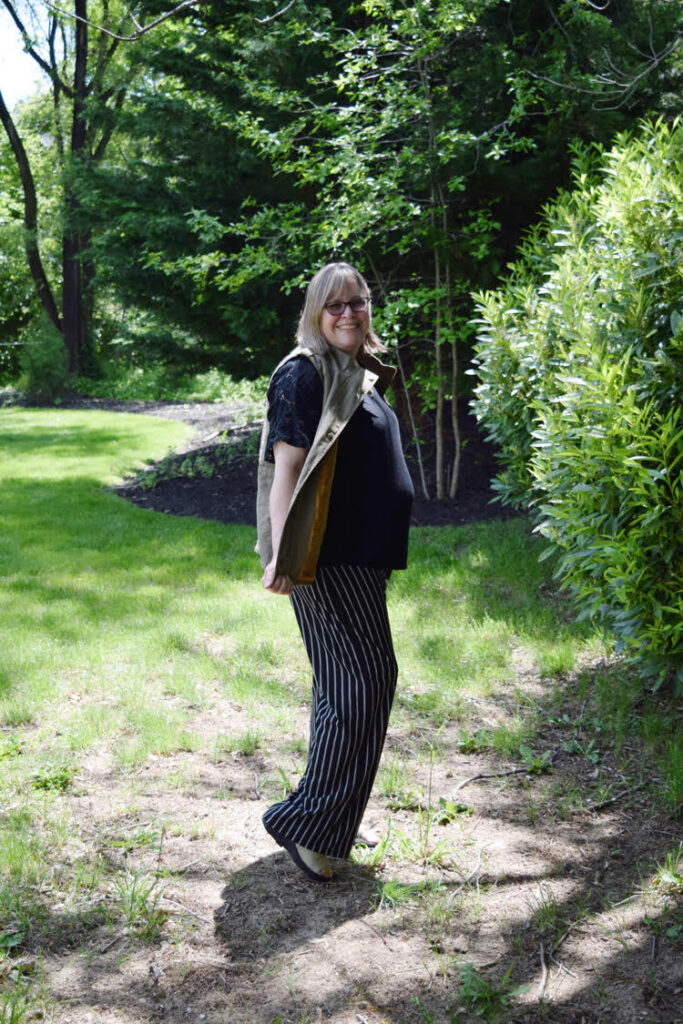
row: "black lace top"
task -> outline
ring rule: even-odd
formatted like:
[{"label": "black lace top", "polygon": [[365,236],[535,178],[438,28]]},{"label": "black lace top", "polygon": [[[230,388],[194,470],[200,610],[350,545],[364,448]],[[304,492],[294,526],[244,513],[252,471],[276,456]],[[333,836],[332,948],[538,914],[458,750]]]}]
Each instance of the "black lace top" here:
[{"label": "black lace top", "polygon": [[[374,389],[366,395],[340,435],[327,524],[318,562],[320,566],[347,564],[389,569],[406,568],[409,524],[413,497],[413,485],[403,456],[397,417],[381,395]],[[273,447],[279,439],[297,447],[311,449],[322,410],[323,384],[314,366],[307,356],[298,356],[286,362],[274,376],[268,391],[270,429],[264,458],[274,462]]]},{"label": "black lace top", "polygon": [[283,441],[293,446],[307,449],[311,448],[322,410],[323,396],[323,385],[320,377],[309,357],[301,355],[288,360],[275,374],[269,386],[268,397],[270,432],[268,436],[265,454],[266,461],[274,462],[273,447],[277,441]]}]

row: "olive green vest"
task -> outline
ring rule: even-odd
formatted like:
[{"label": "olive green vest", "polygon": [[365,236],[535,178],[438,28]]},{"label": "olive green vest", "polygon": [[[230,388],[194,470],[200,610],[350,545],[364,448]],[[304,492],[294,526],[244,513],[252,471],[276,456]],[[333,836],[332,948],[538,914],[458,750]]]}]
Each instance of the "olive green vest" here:
[{"label": "olive green vest", "polygon": [[[359,355],[362,366],[348,354],[333,348],[321,355],[304,348],[295,348],[278,366],[275,372],[286,362],[296,356],[305,355],[311,359],[323,382],[323,407],[316,434],[303,466],[288,509],[277,558],[276,575],[287,575],[297,584],[313,583],[326,524],[339,436],[365,395],[376,385],[382,393],[395,376],[395,371],[370,355]],[[264,458],[269,430],[267,406],[261,437],[258,472],[257,517],[258,540],[256,548],[264,568],[272,559],[272,546],[269,502],[275,466]]]}]

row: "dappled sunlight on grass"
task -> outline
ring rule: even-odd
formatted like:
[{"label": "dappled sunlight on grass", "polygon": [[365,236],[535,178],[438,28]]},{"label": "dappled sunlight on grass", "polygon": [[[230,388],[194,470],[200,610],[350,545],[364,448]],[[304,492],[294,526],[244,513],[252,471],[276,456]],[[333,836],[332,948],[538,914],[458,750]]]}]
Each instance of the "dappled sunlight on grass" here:
[{"label": "dappled sunlight on grass", "polygon": [[[385,1006],[424,1004],[423,1020],[448,1020],[461,966],[476,965],[470,984],[497,985],[514,968],[514,982],[540,987],[539,942],[544,949],[555,1006],[593,985],[597,949],[601,985],[617,956],[602,946],[628,940],[630,957],[650,935],[670,951],[680,938],[680,848],[651,844],[647,830],[659,780],[631,743],[638,728],[654,763],[674,723],[627,699],[618,663],[582,669],[599,644],[587,627],[571,622],[525,520],[413,530],[409,570],[393,574],[387,593],[401,674],[384,757],[369,809],[383,840],[339,867],[338,884],[309,902],[285,855],[273,853],[258,821],[267,802],[284,797],[305,768],[311,673],[289,603],[262,591],[253,528],[157,514],[129,504],[105,489],[120,465],[145,458],[177,438],[176,425],[146,417],[84,413],[66,423],[64,439],[54,437],[61,413],[21,412],[15,422],[18,436],[0,467],[0,618],[0,953],[45,959],[45,997],[60,1008],[69,986],[91,1007],[93,963],[109,988],[112,1012],[135,1016],[150,990],[134,987],[163,958],[169,1000],[213,1012],[208,999],[223,999],[225,1019],[246,1019],[232,999],[235,980],[273,998],[282,964],[299,985],[305,965],[333,962],[362,986],[387,984]],[[603,800],[622,799],[625,769],[636,765],[633,792],[643,798],[639,830],[617,830],[615,818],[591,810]],[[548,956],[561,952],[584,976],[570,987]],[[311,1011],[319,1012],[320,972],[311,975]],[[187,972],[208,957],[213,975]],[[597,696],[614,701],[607,724]],[[347,991],[339,988],[338,1007],[350,1006]],[[539,679],[567,674],[567,686]],[[665,784],[680,791],[681,770]],[[669,764],[681,754],[671,738]],[[225,906],[216,906],[226,877]]]},{"label": "dappled sunlight on grass", "polygon": [[552,674],[573,670],[580,654],[600,647],[590,627],[565,617],[563,605],[548,598],[554,593],[551,565],[537,561],[544,543],[530,537],[530,526],[524,519],[471,524],[461,527],[413,529],[408,573],[395,575],[390,586],[392,617],[403,677],[411,685],[431,685],[486,693],[496,682],[511,674],[522,650],[531,665]]},{"label": "dappled sunlight on grass", "polygon": [[[130,465],[163,449],[185,433],[177,424],[149,417],[65,412],[2,413],[1,423],[5,438],[19,437],[8,445],[3,465],[0,554],[0,611],[5,627],[0,644],[0,712],[12,718],[14,706],[26,699],[35,707],[63,692],[104,690],[120,696],[130,687],[161,689],[172,678],[176,689],[192,689],[198,679],[217,678],[228,687],[259,676],[259,666],[273,667],[262,682],[266,688],[277,687],[278,647],[295,628],[286,602],[261,601],[253,529],[164,516],[140,509],[105,491],[102,484],[116,477],[115,465]],[[202,636],[240,635],[239,649],[224,657],[203,647]],[[263,638],[274,633],[278,638],[266,652]],[[60,445],[55,437],[62,426],[67,434]]]}]

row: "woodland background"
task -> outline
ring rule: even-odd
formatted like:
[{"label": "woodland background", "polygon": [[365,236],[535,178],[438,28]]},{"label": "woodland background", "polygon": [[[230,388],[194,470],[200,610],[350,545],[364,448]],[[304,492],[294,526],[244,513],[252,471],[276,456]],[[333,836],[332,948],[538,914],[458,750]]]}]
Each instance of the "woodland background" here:
[{"label": "woodland background", "polygon": [[[537,527],[565,554],[560,574],[582,613],[602,621],[655,684],[681,677],[680,549],[682,342],[680,140],[682,11],[674,0],[568,0],[543,2],[476,0],[311,4],[293,0],[279,9],[259,2],[162,4],[74,1],[73,6],[1,0],[44,78],[44,88],[11,112],[0,96],[0,196],[0,375],[34,401],[58,400],[66,389],[107,397],[220,397],[227,385],[260,381],[289,347],[304,284],[319,264],[338,257],[357,263],[371,282],[377,325],[400,371],[394,400],[412,437],[425,499],[456,500],[463,461],[462,408],[471,398],[483,429],[500,449],[502,500],[534,512]],[[567,405],[575,409],[576,433],[561,437]],[[539,450],[564,452],[562,465],[544,462]],[[629,453],[626,436],[643,438]],[[592,438],[597,461],[584,456]]]}]

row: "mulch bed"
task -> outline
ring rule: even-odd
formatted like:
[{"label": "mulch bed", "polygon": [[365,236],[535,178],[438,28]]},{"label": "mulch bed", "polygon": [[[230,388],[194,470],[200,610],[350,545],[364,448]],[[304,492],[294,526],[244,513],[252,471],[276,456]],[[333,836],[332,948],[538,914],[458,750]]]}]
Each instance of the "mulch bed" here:
[{"label": "mulch bed", "polygon": [[[247,408],[238,404],[125,401],[92,398],[71,394],[61,402],[60,408],[86,409],[143,414],[184,421],[196,430],[190,441],[177,452],[117,487],[116,492],[137,505],[172,515],[189,516],[226,523],[255,525],[257,451],[260,425],[257,421],[247,422]],[[424,498],[414,444],[408,431],[404,431],[404,447],[415,490],[412,523],[419,526],[462,525],[471,522],[514,517],[517,513],[497,502],[491,484],[496,472],[495,447],[485,440],[464,399],[459,406],[462,453],[459,488],[455,500]],[[433,430],[428,422],[423,425],[422,456],[429,495],[435,494]],[[19,395],[5,390],[0,397],[0,405],[20,405]],[[452,464],[453,452],[451,439],[446,436],[446,465]]]},{"label": "mulch bed", "polygon": [[[165,460],[163,467],[155,467],[118,487],[118,493],[136,504],[169,514],[191,516],[228,523],[255,525],[257,448],[260,426],[257,422],[239,426],[239,410],[213,405],[155,405],[145,408],[140,404],[126,410],[180,419],[193,425],[197,431],[188,448]],[[415,490],[412,524],[422,526],[462,525],[469,522],[511,517],[516,514],[496,501],[491,482],[496,472],[495,449],[483,437],[472,414],[464,407],[460,414],[463,448],[458,495],[454,500],[426,499],[422,492],[418,462],[409,435],[405,439],[405,451]],[[422,451],[429,493],[434,495],[433,453],[431,444],[425,443]],[[201,457],[193,476],[184,475],[189,469],[188,456],[192,462]]]}]

